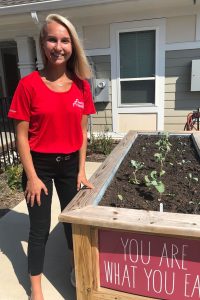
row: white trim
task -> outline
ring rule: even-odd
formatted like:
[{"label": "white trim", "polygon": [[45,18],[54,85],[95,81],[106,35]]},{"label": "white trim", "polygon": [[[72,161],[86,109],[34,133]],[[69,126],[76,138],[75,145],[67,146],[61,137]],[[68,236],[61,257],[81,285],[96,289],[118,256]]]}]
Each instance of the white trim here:
[{"label": "white trim", "polygon": [[194,42],[182,42],[176,43],[166,44],[165,49],[166,51],[179,50],[183,50],[196,49],[200,48],[200,42],[198,41]]},{"label": "white trim", "polygon": [[138,78],[122,78],[120,79],[121,83],[123,81],[143,81],[154,80],[157,78],[155,77],[140,77]]},{"label": "white trim", "polygon": [[[163,130],[164,126],[164,89],[165,67],[165,29],[166,27],[165,18],[160,19],[146,20],[142,21],[138,21],[119,23],[115,23],[111,24],[110,28],[111,46],[111,68],[112,90],[112,111],[113,127],[113,131],[117,132],[119,129],[118,119],[119,119],[118,115],[121,113],[157,113],[157,130]],[[120,95],[120,91],[118,82],[119,80],[118,75],[119,77],[119,41],[118,43],[119,32],[125,31],[129,31],[152,30],[156,30],[156,68],[155,70],[156,74],[155,83],[156,81],[155,90],[155,105],[145,105],[140,104],[134,105],[129,105],[120,107],[119,103]]]},{"label": "white trim", "polygon": [[200,41],[200,13],[197,13],[196,18],[196,34],[195,39],[196,37],[196,41]]},{"label": "white trim", "polygon": [[128,114],[133,113],[159,113],[159,107],[152,105],[148,105],[150,106],[146,105],[144,106],[140,105],[142,106],[137,105],[133,106],[128,106],[128,104],[125,108],[124,106],[122,107],[118,107],[118,113]]},{"label": "white trim", "polygon": [[[47,10],[67,8],[72,8],[86,6],[95,5],[99,5],[113,3],[113,0],[93,0],[91,4],[91,0],[67,0],[69,1],[63,0],[47,0],[49,1],[44,1],[32,3],[27,3],[15,5],[5,6],[0,6],[0,15],[6,15],[19,13],[30,12],[30,10],[36,10],[40,11]],[[123,2],[123,0],[115,0],[115,2]]]},{"label": "white trim", "polygon": [[101,49],[86,49],[85,52],[87,56],[92,56],[107,55],[111,55],[111,49],[109,48],[103,48]]}]

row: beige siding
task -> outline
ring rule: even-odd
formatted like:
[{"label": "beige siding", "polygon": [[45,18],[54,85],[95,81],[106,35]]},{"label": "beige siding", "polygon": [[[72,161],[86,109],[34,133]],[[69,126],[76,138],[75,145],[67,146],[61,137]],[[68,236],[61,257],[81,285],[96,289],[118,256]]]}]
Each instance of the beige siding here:
[{"label": "beige siding", "polygon": [[119,131],[122,132],[127,132],[130,130],[138,130],[139,127],[140,129],[141,130],[149,130],[153,131],[156,130],[157,116],[156,114],[119,114]]},{"label": "beige siding", "polygon": [[196,19],[195,15],[187,16],[172,17],[167,19],[166,24],[166,42],[168,43],[181,42],[185,42],[194,41],[195,39],[195,25]]},{"label": "beige siding", "polygon": [[86,26],[83,28],[84,40],[84,45],[85,49],[105,48],[109,48],[110,46],[109,24],[103,25],[102,23],[101,25],[91,26]]},{"label": "beige siding", "polygon": [[165,113],[164,111],[165,119],[165,130],[183,130],[188,114],[199,107],[200,107],[200,92],[190,92],[191,78],[191,63],[192,59],[200,59],[200,49],[192,49],[190,50],[182,50],[170,51],[166,52],[166,68],[165,91]]},{"label": "beige siding", "polygon": [[109,79],[109,92],[108,101],[106,102],[96,102],[95,105],[97,113],[96,114],[92,116],[92,131],[94,132],[99,131],[108,131],[106,130],[112,131],[112,115],[111,94],[111,67],[110,56],[108,55],[104,55],[100,56],[93,56],[89,59],[93,62],[95,71],[94,76],[98,79]]}]

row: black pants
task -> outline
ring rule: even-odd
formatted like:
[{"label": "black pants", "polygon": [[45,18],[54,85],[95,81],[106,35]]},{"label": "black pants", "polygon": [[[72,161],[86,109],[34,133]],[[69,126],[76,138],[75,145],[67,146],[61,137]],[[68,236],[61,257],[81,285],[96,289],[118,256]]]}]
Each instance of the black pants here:
[{"label": "black pants", "polygon": [[[79,157],[77,152],[68,155],[58,154],[47,154],[32,152],[32,156],[33,162],[37,175],[43,182],[46,186],[48,190],[48,195],[45,195],[44,191],[41,192],[41,206],[38,206],[36,200],[33,207],[27,204],[29,213],[30,223],[30,229],[28,245],[28,271],[30,275],[37,275],[42,273],[45,253],[45,247],[49,234],[51,219],[51,208],[53,185],[53,181],[54,181],[60,203],[61,209],[62,211],[75,195],[77,192],[77,181]],[[63,223],[69,249],[73,249],[71,224]],[[23,172],[22,181],[23,189],[26,190],[27,178],[25,172]]]}]

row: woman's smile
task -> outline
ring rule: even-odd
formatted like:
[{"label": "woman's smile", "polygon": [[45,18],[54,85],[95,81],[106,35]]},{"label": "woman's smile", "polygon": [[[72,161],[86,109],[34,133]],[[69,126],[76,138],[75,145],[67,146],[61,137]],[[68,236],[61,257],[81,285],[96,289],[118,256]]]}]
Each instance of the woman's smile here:
[{"label": "woman's smile", "polygon": [[46,25],[46,35],[43,42],[43,49],[49,63],[57,64],[66,63],[71,56],[72,52],[72,44],[70,35],[67,29],[62,25],[56,22],[52,22]]}]

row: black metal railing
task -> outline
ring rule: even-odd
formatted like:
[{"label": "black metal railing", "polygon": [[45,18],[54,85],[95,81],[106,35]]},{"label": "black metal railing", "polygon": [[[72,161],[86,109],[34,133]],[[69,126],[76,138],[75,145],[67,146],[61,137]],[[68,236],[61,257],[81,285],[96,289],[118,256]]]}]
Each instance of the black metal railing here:
[{"label": "black metal railing", "polygon": [[4,98],[0,98],[0,169],[4,169],[9,165],[14,165],[19,163],[19,158],[16,147],[16,137],[15,128],[13,120],[8,118],[7,116],[11,101],[11,98],[2,97]]}]

